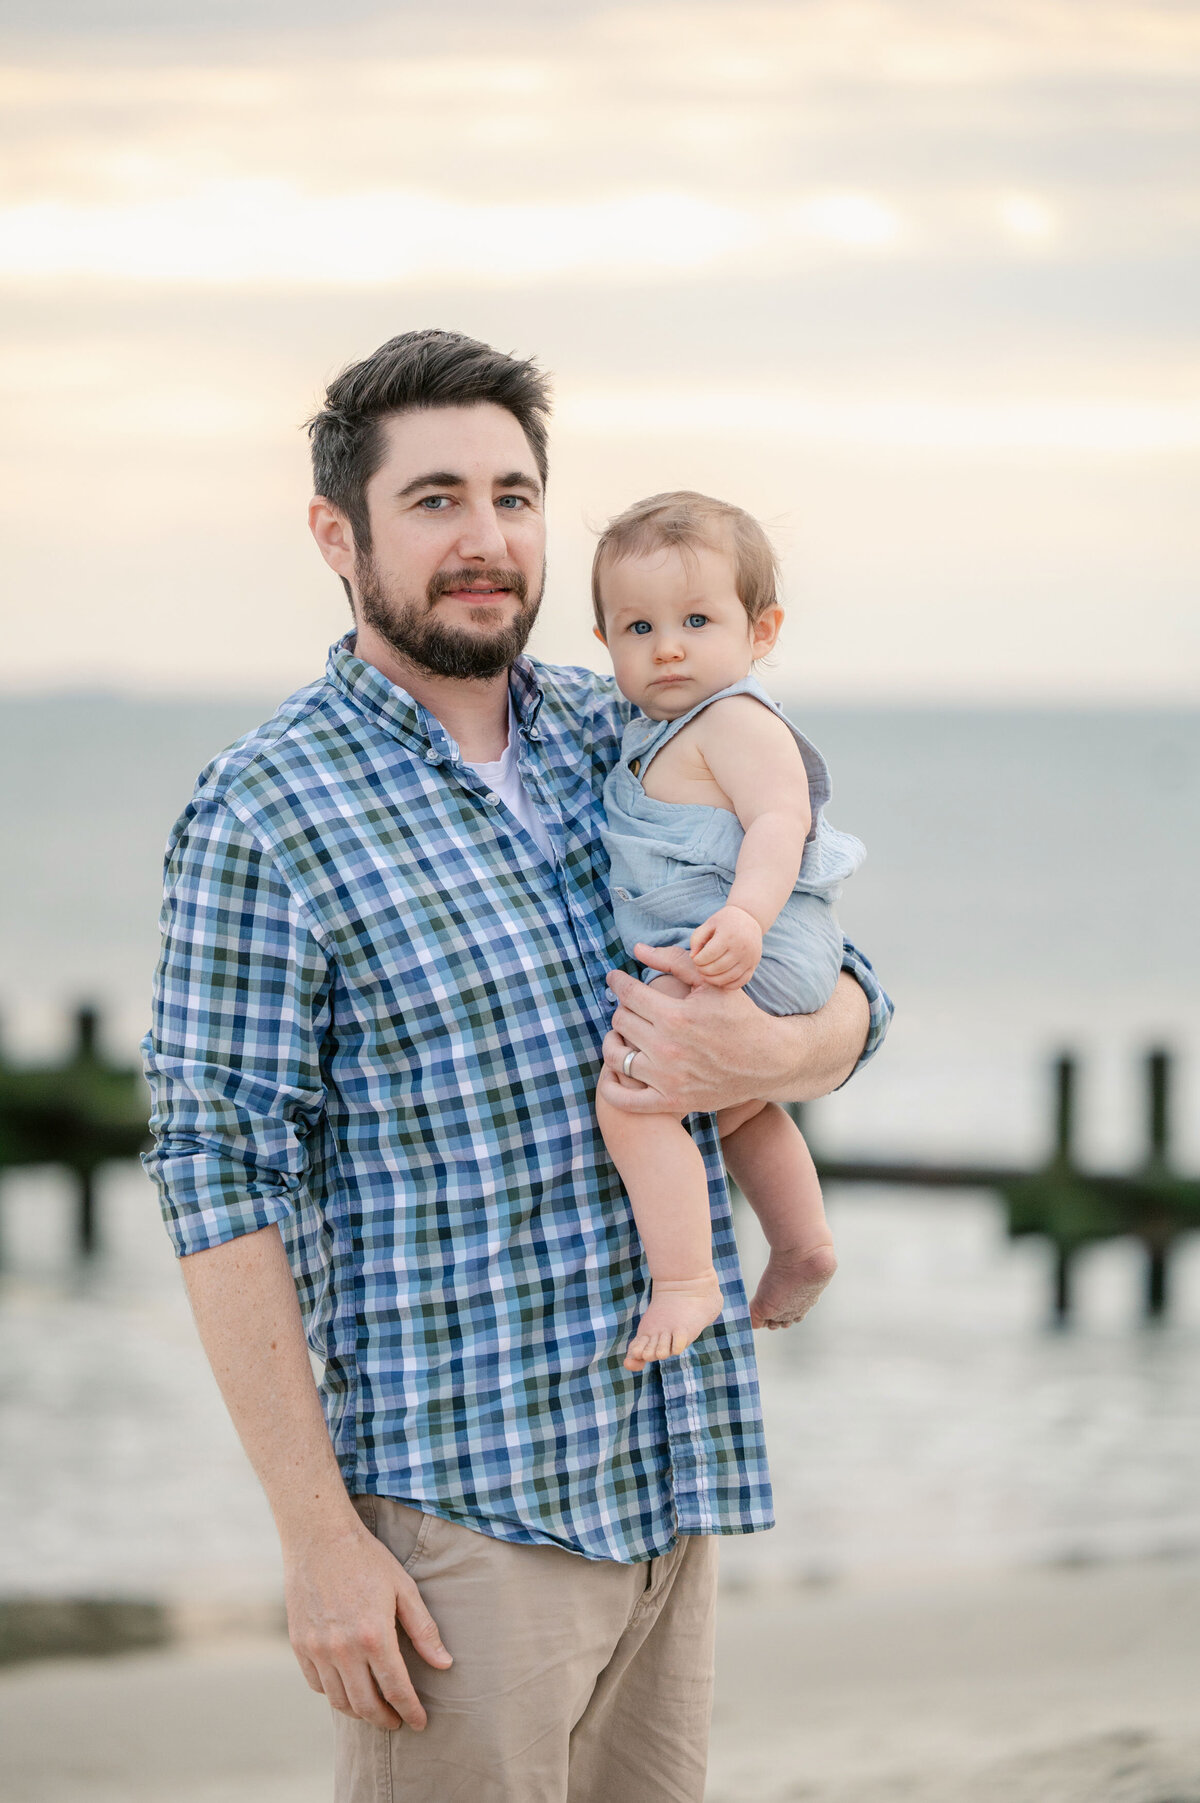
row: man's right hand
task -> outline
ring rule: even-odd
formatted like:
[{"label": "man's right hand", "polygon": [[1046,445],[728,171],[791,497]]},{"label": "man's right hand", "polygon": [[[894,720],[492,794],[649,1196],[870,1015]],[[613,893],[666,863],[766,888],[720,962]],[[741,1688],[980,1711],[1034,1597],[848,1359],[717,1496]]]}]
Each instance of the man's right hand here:
[{"label": "man's right hand", "polygon": [[325,1695],[334,1709],[388,1731],[404,1725],[423,1730],[428,1719],[401,1656],[396,1629],[397,1618],[424,1662],[443,1670],[452,1663],[414,1582],[386,1547],[356,1518],[334,1534],[283,1545],[289,1637],[309,1687]]},{"label": "man's right hand", "polygon": [[272,1225],[183,1258],[184,1278],[201,1337],[233,1419],[272,1507],[283,1551],[290,1638],[307,1682],[337,1709],[383,1729],[424,1728],[427,1719],[401,1656],[396,1625],[398,1619],[422,1659],[443,1670],[452,1662],[410,1576],[358,1517],[344,1484],[324,1420],[302,1324],[295,1285],[277,1225]]}]

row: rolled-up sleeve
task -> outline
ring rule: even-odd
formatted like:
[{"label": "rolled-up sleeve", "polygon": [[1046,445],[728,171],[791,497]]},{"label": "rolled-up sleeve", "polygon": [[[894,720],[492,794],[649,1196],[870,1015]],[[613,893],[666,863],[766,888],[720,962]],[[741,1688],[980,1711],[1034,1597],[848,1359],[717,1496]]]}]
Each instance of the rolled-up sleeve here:
[{"label": "rolled-up sleeve", "polygon": [[329,963],[269,853],[225,803],[200,800],[184,814],[168,847],[162,917],[162,948],[155,981],[152,1027],[143,1044],[144,1065],[152,1096],[151,1126],[156,1144],[143,1160],[158,1189],[164,1217],[178,1254],[192,1254],[285,1219],[296,1206],[308,1172],[308,1140],[325,1107],[319,1054],[330,981]]},{"label": "rolled-up sleeve", "polygon": [[870,1021],[867,1041],[851,1077],[878,1051],[886,1035],[894,1013],[894,1004],[880,983],[869,960],[848,940],[843,941],[843,969],[855,978],[867,997]]}]

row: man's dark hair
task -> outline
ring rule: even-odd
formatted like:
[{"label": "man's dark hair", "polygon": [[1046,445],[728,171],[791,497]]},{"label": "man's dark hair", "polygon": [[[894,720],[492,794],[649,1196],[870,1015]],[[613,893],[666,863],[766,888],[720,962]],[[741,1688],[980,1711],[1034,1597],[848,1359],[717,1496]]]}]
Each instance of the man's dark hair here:
[{"label": "man's dark hair", "polygon": [[328,386],[323,407],[306,423],[311,442],[315,492],[340,509],[351,523],[357,552],[369,553],[372,540],[364,490],[384,459],[383,423],[390,415],[433,408],[491,403],[509,411],[521,426],[530,445],[544,488],[547,477],[547,422],[550,409],[548,377],[530,360],[522,361],[459,333],[425,328],[395,336],[368,357],[344,369]]}]

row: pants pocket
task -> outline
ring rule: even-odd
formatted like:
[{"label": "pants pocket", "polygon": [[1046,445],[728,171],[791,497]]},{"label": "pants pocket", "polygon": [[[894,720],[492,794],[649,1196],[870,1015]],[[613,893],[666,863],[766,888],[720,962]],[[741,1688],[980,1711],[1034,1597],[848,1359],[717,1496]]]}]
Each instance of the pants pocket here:
[{"label": "pants pocket", "polygon": [[438,1518],[390,1498],[362,1494],[351,1499],[366,1527],[393,1555],[406,1571],[420,1558]]},{"label": "pants pocket", "polygon": [[691,874],[629,898],[629,906],[643,916],[666,927],[696,927],[726,903],[730,882],[716,870],[698,870]]}]

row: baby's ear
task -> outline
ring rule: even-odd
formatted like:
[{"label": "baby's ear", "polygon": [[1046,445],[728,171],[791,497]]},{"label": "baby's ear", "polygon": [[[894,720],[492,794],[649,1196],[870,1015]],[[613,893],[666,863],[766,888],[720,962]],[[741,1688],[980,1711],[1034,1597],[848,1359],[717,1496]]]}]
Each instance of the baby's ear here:
[{"label": "baby's ear", "polygon": [[607,648],[607,643],[605,638],[599,627],[594,627],[593,632],[598,641]]},{"label": "baby's ear", "polygon": [[773,649],[784,619],[784,609],[777,603],[770,607],[752,623],[752,641],[755,658],[765,656]]}]

